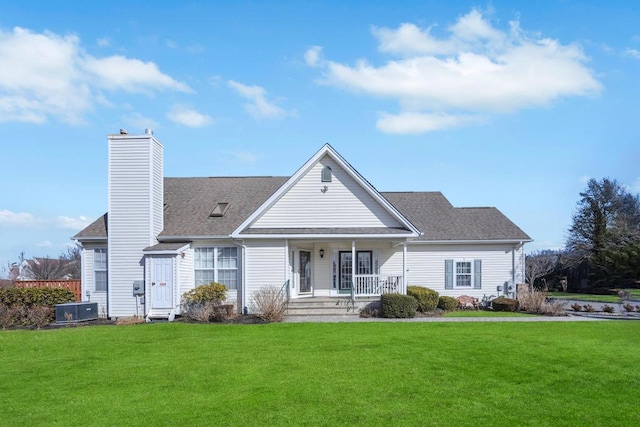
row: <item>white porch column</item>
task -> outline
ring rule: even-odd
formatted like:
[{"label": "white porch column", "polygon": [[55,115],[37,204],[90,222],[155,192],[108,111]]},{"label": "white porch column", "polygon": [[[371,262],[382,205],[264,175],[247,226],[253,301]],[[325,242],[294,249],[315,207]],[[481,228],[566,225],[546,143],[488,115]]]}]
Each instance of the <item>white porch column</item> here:
[{"label": "white porch column", "polygon": [[[285,239],[285,266],[284,264],[285,272],[285,283],[288,279],[289,281],[289,286],[288,284],[289,290],[291,287],[292,280],[291,275],[290,261],[289,252],[289,243],[288,239]],[[289,296],[290,292],[290,291],[286,292]]]},{"label": "white porch column", "polygon": [[356,271],[356,261],[357,263],[356,256],[356,247],[355,240],[352,240],[352,246],[351,250],[352,254],[352,270],[351,274],[352,280],[351,286],[353,287],[354,286]]},{"label": "white porch column", "polygon": [[408,284],[407,277],[408,272],[407,265],[407,240],[405,239],[403,243],[403,275],[402,282],[403,294],[407,294],[407,282]]}]

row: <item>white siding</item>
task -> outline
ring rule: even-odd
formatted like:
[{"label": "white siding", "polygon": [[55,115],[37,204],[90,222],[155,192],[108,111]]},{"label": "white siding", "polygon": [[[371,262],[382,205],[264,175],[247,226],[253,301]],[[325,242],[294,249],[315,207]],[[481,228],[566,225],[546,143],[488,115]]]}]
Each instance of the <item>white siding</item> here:
[{"label": "white siding", "polygon": [[[512,266],[514,246],[502,245],[425,245],[416,244],[408,246],[408,285],[424,286],[438,291],[440,295],[455,296],[466,295],[481,298],[485,295],[498,295],[497,287],[504,285],[512,280]],[[464,288],[457,288],[445,290],[445,259],[472,261],[476,259],[482,259],[482,289]],[[522,265],[520,261],[524,250],[520,248],[515,252],[516,276],[516,282],[521,279]]]},{"label": "white siding", "polygon": [[180,255],[177,259],[179,263],[178,272],[179,270],[179,279],[178,294],[180,301],[183,294],[194,288],[195,279],[194,276],[194,259],[193,255],[194,253],[192,248],[183,251],[184,255],[183,259]]},{"label": "white siding", "polygon": [[[328,156],[325,156],[285,194],[259,218],[251,226],[257,228],[299,228],[352,227],[400,227],[399,222],[394,218],[344,170]],[[321,182],[321,172],[324,166],[331,166],[333,177],[332,182]],[[326,192],[321,191],[324,186],[328,187]]]},{"label": "white siding", "polygon": [[[101,243],[87,243],[83,244],[81,256],[82,262],[82,295],[83,301],[98,302],[98,314],[102,317],[106,317],[107,309],[107,292],[101,291],[97,292],[95,289],[94,264],[94,249],[107,247],[107,242]],[[91,295],[87,296],[87,291],[89,291]]]},{"label": "white siding", "polygon": [[162,227],[162,145],[150,135],[134,137],[117,135],[109,137],[109,198],[108,202],[109,222],[109,243],[108,247],[109,267],[109,315],[115,317],[136,315],[136,299],[132,294],[132,284],[134,280],[144,280],[143,249],[156,243],[156,237]]},{"label": "white siding", "polygon": [[246,303],[250,311],[252,310],[252,296],[255,291],[266,286],[282,287],[286,280],[286,275],[287,267],[285,263],[286,249],[284,241],[262,241],[246,243],[245,261],[245,284],[247,292],[247,296]]}]

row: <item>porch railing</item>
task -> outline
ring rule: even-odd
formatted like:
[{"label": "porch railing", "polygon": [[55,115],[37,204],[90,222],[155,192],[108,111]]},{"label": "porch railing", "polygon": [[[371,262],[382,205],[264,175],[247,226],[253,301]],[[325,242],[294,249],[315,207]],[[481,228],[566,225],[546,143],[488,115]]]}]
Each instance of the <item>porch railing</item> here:
[{"label": "porch railing", "polygon": [[357,275],[353,276],[352,297],[369,296],[378,296],[385,293],[405,294],[406,292],[403,286],[403,275],[377,275],[370,274],[366,275]]}]

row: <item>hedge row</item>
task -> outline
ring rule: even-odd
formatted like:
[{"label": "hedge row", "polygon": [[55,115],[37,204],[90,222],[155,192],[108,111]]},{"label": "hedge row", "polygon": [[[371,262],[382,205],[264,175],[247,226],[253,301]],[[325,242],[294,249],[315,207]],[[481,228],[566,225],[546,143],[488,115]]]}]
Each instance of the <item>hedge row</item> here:
[{"label": "hedge row", "polygon": [[64,288],[0,288],[0,304],[7,307],[20,306],[28,307],[37,306],[50,306],[75,301],[75,294],[70,289]]}]

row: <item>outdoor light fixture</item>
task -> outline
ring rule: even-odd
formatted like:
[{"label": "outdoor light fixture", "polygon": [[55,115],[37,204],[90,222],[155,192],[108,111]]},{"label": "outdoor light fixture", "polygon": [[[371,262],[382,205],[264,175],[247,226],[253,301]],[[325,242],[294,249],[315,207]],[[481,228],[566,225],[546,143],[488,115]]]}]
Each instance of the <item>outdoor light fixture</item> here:
[{"label": "outdoor light fixture", "polygon": [[319,251],[320,257],[323,258],[324,256],[324,249],[321,248]]}]

